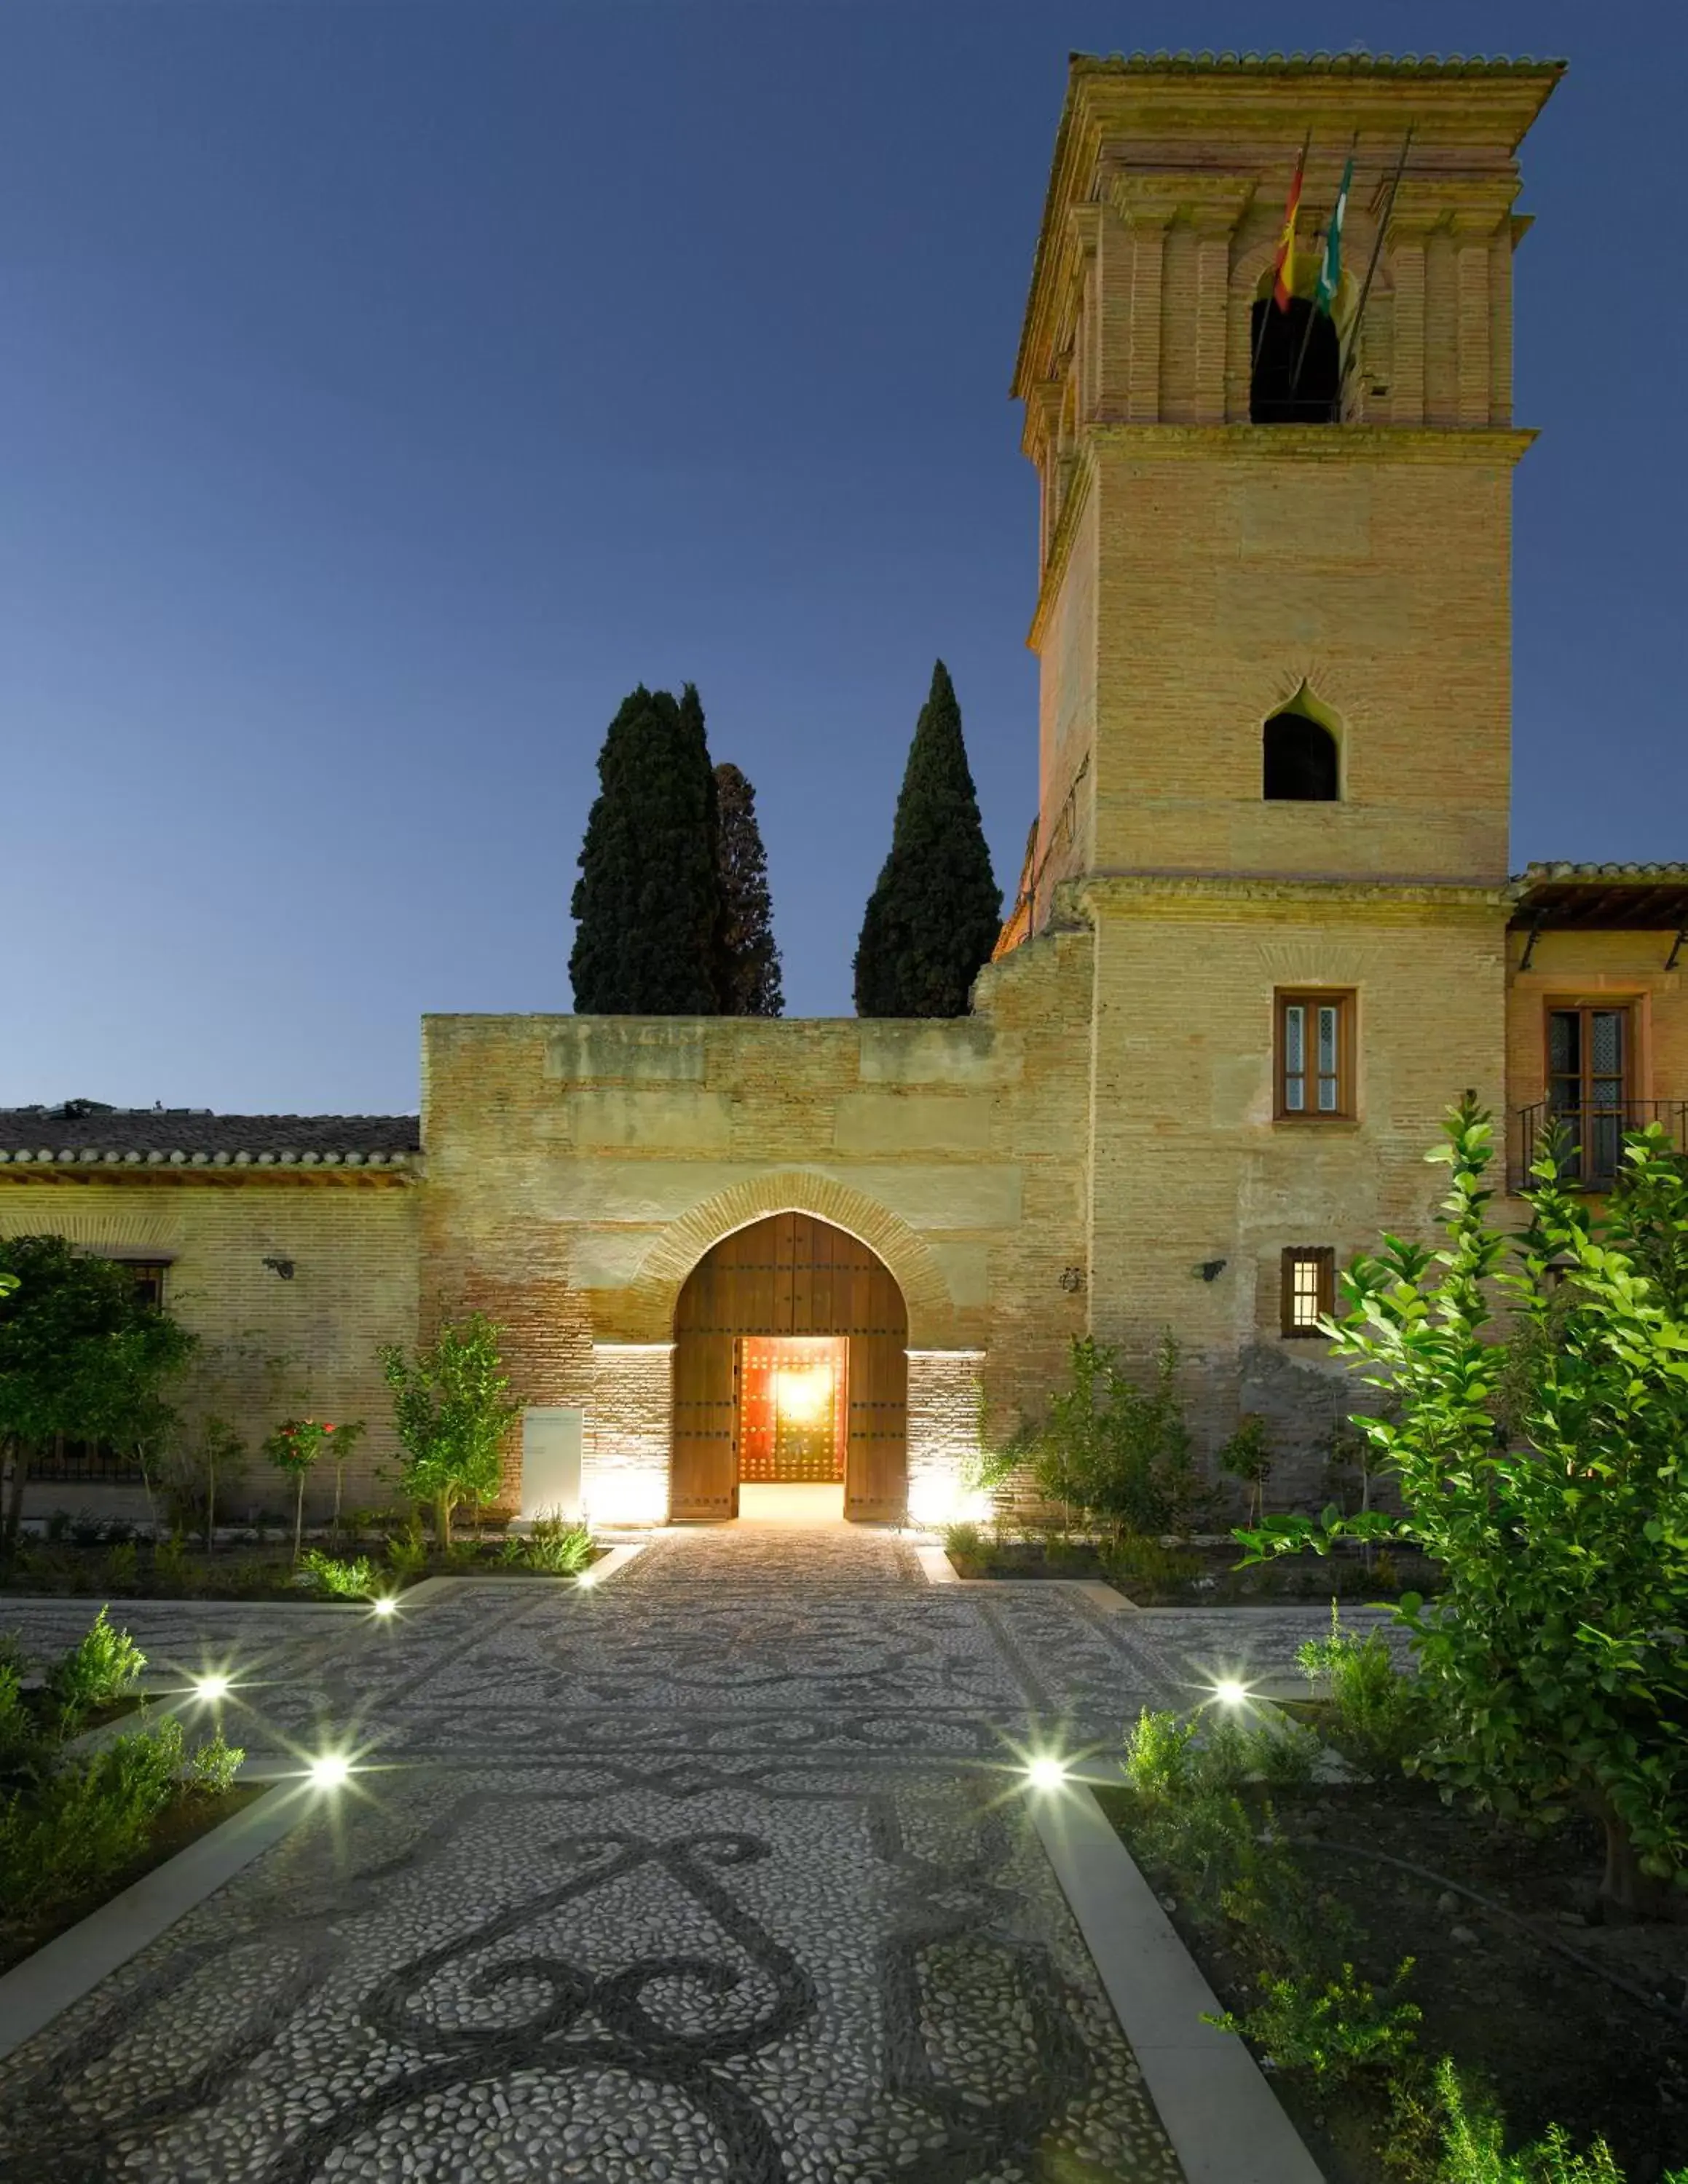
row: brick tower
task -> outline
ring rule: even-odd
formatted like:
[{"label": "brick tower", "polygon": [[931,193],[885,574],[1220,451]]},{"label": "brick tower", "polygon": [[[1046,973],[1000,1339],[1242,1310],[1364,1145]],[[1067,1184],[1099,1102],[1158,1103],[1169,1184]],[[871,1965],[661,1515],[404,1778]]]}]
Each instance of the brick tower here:
[{"label": "brick tower", "polygon": [[[1511,337],[1518,144],[1558,78],[1560,64],[1321,57],[1073,58],[1014,381],[1041,487],[1040,592],[1029,641],[1041,660],[1040,818],[1020,915],[1030,933],[1087,926],[1094,936],[1088,1224],[1090,1317],[1096,1333],[1136,1346],[1169,1324],[1208,1358],[1242,1356],[1240,1400],[1266,1410],[1288,1354],[1279,1349],[1299,1247],[1323,1268],[1390,1226],[1423,1227],[1434,1186],[1421,1157],[1447,1101],[1468,1085],[1501,1103],[1510,723],[1511,473],[1533,436],[1512,426]],[[1340,174],[1355,160],[1333,317],[1311,299]],[[1268,300],[1287,192],[1305,141],[1306,164],[1288,312]]]}]

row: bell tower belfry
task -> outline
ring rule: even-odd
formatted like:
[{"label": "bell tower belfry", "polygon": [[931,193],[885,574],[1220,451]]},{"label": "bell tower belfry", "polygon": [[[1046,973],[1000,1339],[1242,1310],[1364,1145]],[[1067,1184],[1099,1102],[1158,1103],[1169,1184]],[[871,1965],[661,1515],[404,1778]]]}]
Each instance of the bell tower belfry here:
[{"label": "bell tower belfry", "polygon": [[[1047,922],[1057,885],[1091,872],[1267,873],[1497,881],[1507,868],[1511,469],[1531,439],[1512,420],[1512,252],[1528,222],[1515,215],[1518,145],[1562,70],[1560,63],[1140,55],[1072,58],[1014,386],[1041,488],[1039,597],[1030,639],[1041,660],[1040,804],[1031,928]],[[1290,181],[1306,146],[1288,310],[1272,303],[1272,269]],[[1353,159],[1332,311],[1312,302],[1339,179]]]},{"label": "bell tower belfry", "polygon": [[[1505,1101],[1512,472],[1533,437],[1512,423],[1511,304],[1520,142],[1562,71],[1557,63],[1221,55],[1072,59],[1014,382],[1041,488],[1038,598],[1029,639],[1041,662],[1039,824],[1003,950],[1031,944],[1012,977],[1028,988],[1058,959],[1088,965],[1084,1312],[1090,1332],[1142,1359],[1167,1329],[1201,1372],[1198,1431],[1211,1443],[1258,1412],[1283,1446],[1329,1435],[1333,1396],[1317,1325],[1339,1268],[1383,1233],[1424,1234],[1438,1185],[1424,1159],[1449,1103],[1469,1087],[1494,1110]],[[1297,164],[1303,183],[1282,299],[1273,274]],[[1344,173],[1353,162],[1339,253],[1328,247]]]}]

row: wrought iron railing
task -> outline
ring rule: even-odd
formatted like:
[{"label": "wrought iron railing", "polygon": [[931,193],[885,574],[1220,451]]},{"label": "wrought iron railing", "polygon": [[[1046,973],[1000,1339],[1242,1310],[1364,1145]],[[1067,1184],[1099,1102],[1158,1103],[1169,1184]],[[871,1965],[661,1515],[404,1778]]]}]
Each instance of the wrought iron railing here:
[{"label": "wrought iron railing", "polygon": [[1654,1123],[1663,1125],[1672,1145],[1679,1151],[1688,1152],[1688,1098],[1592,1103],[1567,1107],[1543,1100],[1514,1112],[1509,1150],[1509,1188],[1515,1192],[1529,1184],[1535,1165],[1552,1152],[1561,1181],[1568,1185],[1593,1190],[1610,1190],[1622,1167],[1625,1134]]}]

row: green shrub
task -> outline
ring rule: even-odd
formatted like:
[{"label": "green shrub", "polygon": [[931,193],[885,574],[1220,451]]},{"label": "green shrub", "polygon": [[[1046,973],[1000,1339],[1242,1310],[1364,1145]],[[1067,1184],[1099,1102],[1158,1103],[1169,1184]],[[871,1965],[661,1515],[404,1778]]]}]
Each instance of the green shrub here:
[{"label": "green shrub", "polygon": [[137,1589],[138,1580],[138,1548],[133,1540],[125,1540],[109,1548],[104,1557],[104,1577],[106,1585],[113,1593],[132,1594]]},{"label": "green shrub", "polygon": [[[1503,2122],[1495,2102],[1467,2086],[1450,2059],[1443,2058],[1436,2066],[1428,2086],[1406,2082],[1395,2087],[1391,2120],[1401,2153],[1392,2164],[1420,2184],[1624,2184],[1623,2176],[1605,2142],[1596,2138],[1585,2153],[1575,2150],[1562,2126],[1551,2125],[1543,2138],[1511,2154],[1505,2150]],[[1660,2184],[1688,2184],[1688,2170],[1666,2171]]]},{"label": "green shrub", "polygon": [[1261,1982],[1261,2000],[1241,2017],[1232,2012],[1204,2014],[1205,2021],[1245,2037],[1277,2070],[1306,2074],[1321,2088],[1341,2084],[1363,2070],[1390,2068],[1413,2053],[1421,2010],[1400,1995],[1414,1961],[1404,1958],[1388,1987],[1380,1992],[1345,1963],[1336,1978],[1324,1980],[1298,1974],[1277,1975]]},{"label": "green shrub", "polygon": [[335,1598],[360,1599],[369,1597],[376,1588],[372,1564],[366,1557],[338,1559],[314,1548],[305,1550],[299,1568],[321,1591]]},{"label": "green shrub", "polygon": [[46,1680],[46,1692],[67,1725],[92,1709],[115,1702],[134,1688],[146,1659],[127,1632],[110,1626],[103,1606],[84,1638],[50,1667]]},{"label": "green shrub", "polygon": [[572,1523],[558,1515],[541,1515],[534,1518],[527,1535],[510,1537],[502,1552],[502,1559],[508,1563],[557,1575],[576,1575],[593,1560],[593,1543],[590,1529],[584,1524]]},{"label": "green shrub", "polygon": [[1185,1795],[1193,1786],[1195,1724],[1170,1713],[1143,1708],[1127,1739],[1125,1763],[1128,1783],[1139,1797],[1152,1803]]},{"label": "green shrub", "polygon": [[1129,1534],[1105,1546],[1100,1553],[1105,1577],[1129,1595],[1149,1602],[1181,1594],[1203,1573],[1200,1557],[1184,1551],[1165,1546],[1158,1540]]},{"label": "green shrub", "polygon": [[223,1795],[231,1789],[245,1756],[243,1748],[228,1746],[220,1730],[213,1739],[197,1747],[189,1758],[185,1786],[195,1794],[209,1797]]},{"label": "green shrub", "polygon": [[1333,1717],[1328,1731],[1329,1740],[1349,1762],[1371,1780],[1385,1779],[1408,1769],[1427,1744],[1429,1730],[1427,1688],[1417,1679],[1400,1673],[1383,1630],[1373,1629],[1363,1639],[1344,1629],[1334,1601],[1328,1638],[1307,1641],[1298,1649],[1298,1663],[1311,1683],[1322,1676],[1327,1679]]},{"label": "green shrub", "polygon": [[45,1754],[39,1719],[24,1696],[19,1669],[8,1663],[0,1663],[0,1786],[9,1787],[39,1773]]},{"label": "green shrub", "polygon": [[1262,1708],[1259,1720],[1246,1733],[1248,1772],[1274,1790],[1296,1790],[1306,1787],[1316,1779],[1318,1762],[1323,1750],[1322,1741],[1313,1731],[1274,1707]]},{"label": "green shrub", "polygon": [[388,1564],[395,1577],[402,1582],[408,1582],[421,1576],[425,1570],[428,1561],[428,1547],[418,1529],[407,1533],[389,1535],[386,1543],[386,1555]]},{"label": "green shrub", "polygon": [[37,1790],[16,1792],[0,1804],[0,1897],[14,1916],[27,1916],[53,1900],[92,1886],[129,1863],[143,1847],[154,1821],[170,1800],[182,1759],[183,1742],[180,1724],[167,1719],[158,1729],[119,1738],[98,1752],[64,1767]]},{"label": "green shrub", "polygon": [[170,1535],[155,1545],[153,1556],[154,1575],[164,1590],[174,1595],[188,1591],[188,1557],[186,1543],[180,1533],[172,1532]]},{"label": "green shrub", "polygon": [[949,1556],[970,1561],[978,1560],[984,1545],[982,1532],[978,1524],[972,1522],[954,1522],[943,1526],[942,1536],[944,1551]]}]

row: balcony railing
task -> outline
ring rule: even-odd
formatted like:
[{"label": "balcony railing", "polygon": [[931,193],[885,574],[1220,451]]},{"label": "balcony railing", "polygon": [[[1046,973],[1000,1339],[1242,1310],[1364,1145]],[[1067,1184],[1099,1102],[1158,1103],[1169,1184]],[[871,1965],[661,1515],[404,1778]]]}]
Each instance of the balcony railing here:
[{"label": "balcony railing", "polygon": [[1581,1106],[1553,1106],[1545,1100],[1514,1112],[1509,1151],[1509,1188],[1515,1192],[1529,1185],[1534,1164],[1557,1147],[1559,1179],[1567,1185],[1596,1191],[1610,1190],[1622,1168],[1625,1134],[1656,1122],[1663,1125],[1671,1144],[1679,1151],[1688,1152],[1688,1098],[1605,1102]]}]

